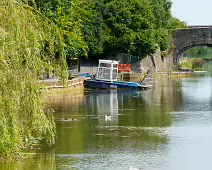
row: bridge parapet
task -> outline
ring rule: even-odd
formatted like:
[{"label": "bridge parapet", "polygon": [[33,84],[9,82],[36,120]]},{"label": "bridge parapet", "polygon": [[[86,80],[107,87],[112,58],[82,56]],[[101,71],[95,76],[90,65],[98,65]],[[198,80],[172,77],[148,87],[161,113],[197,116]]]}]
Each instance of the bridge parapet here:
[{"label": "bridge parapet", "polygon": [[212,25],[189,25],[188,28],[194,29],[195,28],[212,28]]}]

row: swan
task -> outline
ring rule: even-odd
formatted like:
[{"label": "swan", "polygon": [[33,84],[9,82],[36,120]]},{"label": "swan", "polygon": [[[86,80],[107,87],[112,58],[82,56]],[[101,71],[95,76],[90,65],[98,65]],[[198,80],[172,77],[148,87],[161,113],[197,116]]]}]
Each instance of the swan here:
[{"label": "swan", "polygon": [[130,170],[140,170],[132,166],[130,166]]},{"label": "swan", "polygon": [[113,116],[109,116],[105,115],[105,121],[110,121],[112,117]]}]

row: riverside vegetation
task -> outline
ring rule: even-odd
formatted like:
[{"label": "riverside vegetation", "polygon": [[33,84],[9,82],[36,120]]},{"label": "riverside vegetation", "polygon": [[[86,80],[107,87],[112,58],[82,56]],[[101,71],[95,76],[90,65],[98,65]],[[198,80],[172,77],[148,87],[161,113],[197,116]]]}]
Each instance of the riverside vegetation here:
[{"label": "riverside vegetation", "polygon": [[180,68],[193,69],[198,69],[202,68],[205,61],[207,61],[212,60],[212,49],[210,47],[204,46],[206,47],[194,47],[188,50],[184,53],[184,58],[181,58],[180,61],[179,66]]},{"label": "riverside vegetation", "polygon": [[202,68],[204,63],[204,59],[202,58],[192,58],[186,59],[182,58],[181,60],[180,58],[179,68],[184,69],[189,69]]},{"label": "riverside vegetation", "polygon": [[23,148],[29,146],[33,143],[38,141],[44,139],[50,144],[54,143],[55,133],[55,125],[51,110],[47,109],[44,105],[41,99],[41,93],[38,81],[42,76],[44,69],[52,70],[50,69],[55,68],[60,76],[65,79],[66,75],[66,65],[61,38],[54,24],[48,20],[44,18],[33,9],[29,7],[12,0],[1,0],[0,5],[0,14],[1,18],[0,23],[0,100],[0,156],[1,160],[10,160],[18,158],[19,154]]},{"label": "riverside vegetation", "polygon": [[185,24],[172,16],[170,11],[172,2],[168,0],[134,0],[130,1],[126,0],[121,1],[115,0],[31,0],[1,0],[0,5],[0,85],[0,158],[3,160],[11,160],[17,158],[23,149],[38,141],[45,139],[47,143],[53,144],[55,139],[55,125],[51,110],[43,104],[42,99],[41,85],[38,82],[42,77],[45,70],[50,72],[54,69],[59,77],[65,82],[67,78],[67,69],[66,59],[79,56],[96,57],[103,55],[109,55],[113,53],[125,53],[142,57],[153,54],[157,48],[164,50],[168,48],[171,40],[169,30],[181,27],[185,27]]}]

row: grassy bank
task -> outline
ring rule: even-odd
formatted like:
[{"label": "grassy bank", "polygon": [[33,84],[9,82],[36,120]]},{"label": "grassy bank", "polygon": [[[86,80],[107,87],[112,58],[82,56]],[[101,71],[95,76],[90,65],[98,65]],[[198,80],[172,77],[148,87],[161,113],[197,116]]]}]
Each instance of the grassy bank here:
[{"label": "grassy bank", "polygon": [[43,91],[43,96],[45,97],[58,96],[62,96],[67,94],[75,96],[76,95],[80,94],[84,92],[84,88],[83,85],[79,85],[74,87],[60,88],[45,88]]}]

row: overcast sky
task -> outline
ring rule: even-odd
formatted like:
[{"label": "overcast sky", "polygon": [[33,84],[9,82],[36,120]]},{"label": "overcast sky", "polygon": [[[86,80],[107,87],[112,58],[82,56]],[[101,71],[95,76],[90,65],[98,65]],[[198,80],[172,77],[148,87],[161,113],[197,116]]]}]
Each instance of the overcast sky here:
[{"label": "overcast sky", "polygon": [[181,20],[181,21],[185,21],[187,25],[212,25],[212,0],[170,0],[173,2],[172,7],[172,15],[177,18]]}]

